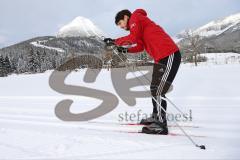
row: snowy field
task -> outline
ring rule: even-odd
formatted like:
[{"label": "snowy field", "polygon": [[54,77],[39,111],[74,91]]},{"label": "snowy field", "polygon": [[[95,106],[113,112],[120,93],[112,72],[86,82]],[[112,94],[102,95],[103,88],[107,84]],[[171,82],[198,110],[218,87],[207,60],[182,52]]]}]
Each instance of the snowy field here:
[{"label": "snowy field", "polygon": [[[74,100],[71,111],[77,113],[90,110],[99,104],[99,100],[91,98],[72,96],[64,96],[54,91],[49,87],[48,80],[52,72],[51,70],[41,74],[29,75],[14,75],[4,78],[0,78],[0,159],[239,159],[240,155],[240,138],[239,134],[240,130],[240,89],[239,85],[240,79],[240,63],[236,61],[230,64],[222,63],[217,64],[211,63],[203,63],[196,67],[191,64],[185,64],[181,65],[179,72],[174,82],[174,90],[167,95],[184,113],[191,113],[192,119],[187,121],[180,121],[180,123],[188,134],[199,144],[204,144],[207,149],[201,150],[193,146],[189,140],[183,136],[180,130],[170,120],[169,125],[170,133],[178,134],[177,136],[171,135],[164,136],[133,133],[141,128],[139,126],[121,125],[127,123],[135,123],[138,119],[134,117],[122,120],[121,116],[126,113],[136,115],[141,109],[141,113],[151,113],[152,107],[150,98],[139,98],[135,107],[130,107],[119,98],[119,103],[117,108],[113,111],[97,119],[86,122],[63,122],[55,116],[54,111],[56,104],[63,99],[69,98]],[[117,96],[112,84],[109,71],[105,70],[101,71],[95,83],[86,85],[83,81],[84,70],[72,73],[66,78],[66,83],[78,86],[85,86],[110,92]],[[178,113],[169,103],[168,112]]]}]

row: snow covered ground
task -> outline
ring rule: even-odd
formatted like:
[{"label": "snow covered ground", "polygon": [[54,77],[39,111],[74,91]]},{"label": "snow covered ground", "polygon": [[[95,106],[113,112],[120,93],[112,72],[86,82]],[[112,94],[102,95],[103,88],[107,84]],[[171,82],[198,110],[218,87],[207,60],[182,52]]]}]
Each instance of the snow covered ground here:
[{"label": "snow covered ground", "polygon": [[[133,123],[137,121],[137,117],[132,117],[132,122],[129,118],[122,121],[120,115],[127,113],[136,115],[141,109],[141,113],[150,113],[152,109],[151,100],[148,98],[138,98],[136,107],[129,107],[119,97],[119,105],[114,111],[97,119],[87,122],[64,122],[60,120],[55,116],[54,111],[55,105],[63,99],[70,98],[74,100],[71,111],[77,113],[89,110],[98,105],[99,101],[92,98],[62,95],[54,91],[49,87],[48,82],[49,77],[52,71],[47,71],[46,73],[31,75],[12,75],[8,77],[0,79],[0,159],[239,159],[240,153],[240,138],[239,134],[240,130],[240,89],[239,85],[240,79],[240,63],[216,65],[211,63],[207,64],[201,64],[197,67],[187,64],[182,65],[174,82],[174,90],[168,96],[184,113],[188,113],[192,112],[192,120],[179,122],[198,144],[205,144],[207,149],[201,150],[193,146],[185,136],[166,136],[126,133],[138,130],[139,126],[131,126],[119,125],[123,123]],[[66,84],[85,86],[110,92],[117,96],[112,84],[109,71],[103,69],[94,84],[87,84],[83,82],[84,71],[82,71],[71,73],[66,80]],[[173,122],[169,122],[169,129],[171,133],[182,133],[179,129],[173,126]],[[177,112],[169,103],[168,111],[177,114]]]},{"label": "snow covered ground", "polygon": [[232,53],[226,53],[228,54],[224,53],[204,53],[200,55],[203,56],[207,57],[207,62],[202,63],[202,64],[209,65],[215,64],[219,65],[224,64],[239,64],[240,62],[240,54]]}]

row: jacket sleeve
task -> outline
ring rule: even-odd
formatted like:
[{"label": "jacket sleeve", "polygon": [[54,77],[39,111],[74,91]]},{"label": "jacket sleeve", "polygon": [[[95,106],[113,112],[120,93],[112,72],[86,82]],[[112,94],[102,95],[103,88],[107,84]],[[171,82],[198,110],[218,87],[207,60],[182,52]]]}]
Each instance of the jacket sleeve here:
[{"label": "jacket sleeve", "polygon": [[137,45],[133,47],[129,48],[128,47],[128,52],[131,53],[135,53],[140,52],[144,50],[144,46],[142,41],[140,39],[137,43]]},{"label": "jacket sleeve", "polygon": [[141,41],[142,33],[141,24],[139,22],[137,17],[132,17],[129,23],[130,30],[130,34],[127,36],[119,38],[115,40],[115,44],[120,46],[124,45],[133,44],[137,44],[140,39]]}]

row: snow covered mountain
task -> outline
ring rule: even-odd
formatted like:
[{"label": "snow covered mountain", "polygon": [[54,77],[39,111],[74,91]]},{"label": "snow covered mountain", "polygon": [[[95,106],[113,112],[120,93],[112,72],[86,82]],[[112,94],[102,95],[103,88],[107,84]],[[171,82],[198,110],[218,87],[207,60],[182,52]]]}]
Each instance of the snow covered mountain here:
[{"label": "snow covered mountain", "polygon": [[[46,70],[58,68],[58,67],[72,57],[89,54],[102,58],[106,50],[103,42],[99,37],[104,36],[103,32],[88,19],[83,17],[78,17],[68,24],[64,26],[58,31],[57,36],[50,36],[36,37],[13,45],[0,49],[0,56],[8,57],[13,67],[13,72],[20,74],[23,73],[37,73],[46,71]],[[33,59],[35,61],[30,61]]]},{"label": "snow covered mountain", "polygon": [[217,36],[224,33],[225,32],[230,29],[232,29],[232,31],[239,30],[240,30],[240,24],[239,26],[240,20],[240,13],[239,13],[214,21],[211,21],[211,22],[195,30],[194,33],[199,35],[205,37]]},{"label": "snow covered mountain", "polygon": [[61,28],[60,29],[58,33],[57,32],[57,37],[90,37],[95,36],[99,37],[104,35],[104,33],[90,20],[84,17],[78,16],[72,21],[66,25]]},{"label": "snow covered mountain", "polygon": [[[58,38],[53,36],[45,36],[43,37],[38,37],[27,40],[11,46],[0,49],[0,56],[7,57],[9,58],[12,65],[14,69],[14,72],[19,74],[24,73],[36,73],[43,72],[50,69],[54,69],[58,67],[65,62],[70,58],[74,56],[78,56],[86,54],[93,55],[101,58],[105,51],[103,42],[100,41],[99,38],[91,37],[62,37]],[[35,67],[31,67],[31,59],[35,60],[33,63],[38,65],[32,65]]]},{"label": "snow covered mountain", "polygon": [[[202,37],[209,37],[207,38],[214,36],[218,36],[229,30],[233,31],[240,30],[240,13],[236,13],[238,14],[231,15],[227,17],[212,21],[196,29],[191,29],[194,35],[198,35]],[[183,31],[176,36],[179,38],[185,37],[184,36],[185,30]]]},{"label": "snow covered mountain", "polygon": [[[235,52],[240,53],[240,13],[236,13],[238,14],[231,15],[227,17],[212,21],[196,29],[190,29],[193,34],[193,36],[195,36],[199,35],[201,38],[204,45],[203,47],[203,51],[207,51],[204,49],[209,49],[208,52]],[[178,44],[183,45],[186,36],[185,35],[186,33],[187,32],[183,31],[177,35],[177,40],[176,40]]]}]

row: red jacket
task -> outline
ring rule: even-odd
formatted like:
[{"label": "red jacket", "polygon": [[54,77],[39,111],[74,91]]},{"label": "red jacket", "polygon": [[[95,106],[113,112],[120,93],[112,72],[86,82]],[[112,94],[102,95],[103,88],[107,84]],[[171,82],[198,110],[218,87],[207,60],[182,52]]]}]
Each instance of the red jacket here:
[{"label": "red jacket", "polygon": [[115,44],[120,46],[125,45],[132,44],[136,44],[135,47],[130,48],[127,50],[131,53],[134,53],[143,51],[145,49],[150,56],[154,59],[154,60],[156,64],[159,60],[164,58],[170,55],[179,50],[179,49],[175,43],[167,33],[158,25],[157,25],[147,17],[147,12],[142,9],[137,9],[137,10],[133,12],[130,18],[128,23],[130,30],[130,34],[127,36],[119,38],[115,40]]}]

